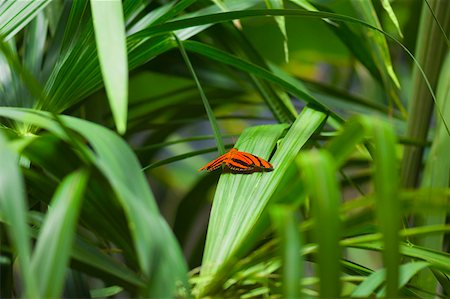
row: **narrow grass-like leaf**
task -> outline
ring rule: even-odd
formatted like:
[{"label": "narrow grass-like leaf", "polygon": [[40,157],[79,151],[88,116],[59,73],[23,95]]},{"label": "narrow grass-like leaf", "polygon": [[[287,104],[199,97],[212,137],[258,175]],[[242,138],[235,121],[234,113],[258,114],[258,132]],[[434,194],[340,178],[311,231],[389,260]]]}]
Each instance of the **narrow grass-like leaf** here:
[{"label": "narrow grass-like leaf", "polygon": [[439,282],[443,289],[443,294],[449,296],[450,294],[450,280],[449,276],[439,271],[431,269],[434,275]]},{"label": "narrow grass-like leaf", "polygon": [[[275,20],[279,28],[279,29],[283,36],[283,44],[285,60],[286,63],[289,62],[288,38],[286,28],[285,17],[281,16],[277,16],[279,17],[275,17]],[[266,4],[267,7],[271,9],[283,9],[284,5],[283,0],[265,0]]]},{"label": "narrow grass-like leaf", "polygon": [[[449,275],[450,275],[450,254],[429,249],[417,246],[412,246],[408,244],[400,244],[399,249],[401,255],[423,261],[428,262],[432,268],[440,270]],[[385,249],[382,242],[375,241],[375,242],[360,243],[349,246],[351,247],[381,251]]]},{"label": "narrow grass-like leaf", "polygon": [[337,159],[340,165],[349,154],[352,147],[363,138],[364,134],[373,136],[374,146],[373,152],[374,158],[374,180],[376,200],[377,221],[385,243],[385,250],[383,254],[385,266],[387,270],[387,282],[388,296],[395,297],[398,283],[398,267],[400,258],[398,254],[400,222],[400,204],[398,199],[399,177],[397,173],[397,160],[395,147],[396,143],[395,135],[390,125],[377,119],[359,118],[351,122],[344,129],[343,134],[332,141],[327,146]]},{"label": "narrow grass-like leaf", "polygon": [[64,276],[66,268],[69,262],[76,225],[82,202],[84,190],[87,183],[88,175],[86,171],[82,170],[74,173],[65,178],[55,193],[51,203],[50,208],[40,232],[32,260],[32,273],[37,279],[41,298],[55,298],[60,297],[63,288]]},{"label": "narrow grass-like leaf", "polygon": [[384,9],[388,15],[391,21],[394,25],[398,32],[399,36],[403,38],[403,34],[402,34],[400,26],[397,18],[390,4],[389,0],[381,0],[381,3]]},{"label": "narrow grass-like leaf", "polygon": [[[430,191],[430,193],[426,198],[427,201],[432,201],[434,196],[431,191],[437,189],[449,188],[450,150],[450,138],[440,117],[437,115],[435,133],[429,155],[425,162],[425,167],[421,187]],[[450,120],[450,54],[447,54],[447,58],[442,68],[437,88],[437,102],[438,108],[443,114],[444,119]],[[432,225],[445,224],[448,211],[443,210],[437,211],[432,214],[424,212],[418,218],[420,225]],[[419,245],[436,250],[442,250],[444,245],[444,234],[439,235],[425,236],[419,240]],[[420,278],[420,284],[430,290],[434,289],[435,281],[434,277],[429,273],[421,273]],[[443,202],[446,200],[444,196],[440,196]]]},{"label": "narrow grass-like leaf", "polygon": [[[219,23],[229,21],[236,19],[246,18],[260,16],[289,16],[323,18],[328,18],[334,20],[338,20],[361,25],[382,34],[392,40],[398,45],[410,56],[421,75],[433,99],[435,100],[434,92],[420,64],[415,58],[413,54],[399,40],[375,26],[355,18],[338,14],[326,12],[305,11],[297,10],[279,10],[274,9],[270,10],[248,10],[228,12],[224,12],[215,14],[196,17],[168,22],[163,24],[150,27],[139,32],[130,37],[130,40],[136,40],[141,38],[168,32],[192,26],[197,26],[207,24]],[[445,120],[444,121],[447,131],[450,132],[449,127]],[[307,94],[301,97],[309,99],[310,100]],[[185,43],[185,48],[188,48],[187,43]],[[448,3],[444,1],[440,3]]]},{"label": "narrow grass-like leaf", "polygon": [[5,40],[9,40],[11,38],[30,22],[34,17],[37,14],[43,10],[51,1],[49,0],[44,0],[40,1],[4,1],[0,3],[0,35],[5,36]]},{"label": "narrow grass-like leaf", "polygon": [[136,288],[143,288],[145,284],[144,280],[133,271],[126,267],[122,264],[115,260],[110,256],[100,251],[99,249],[79,238],[75,238],[72,253],[72,258],[74,262],[74,266],[78,269],[83,270],[87,269],[90,270],[106,281],[112,281],[123,286],[127,286],[131,285]]},{"label": "narrow grass-like leaf", "polygon": [[396,144],[395,134],[389,124],[376,120],[372,122],[375,147],[374,145],[374,184],[376,200],[376,207],[377,221],[383,236],[385,250],[383,252],[383,259],[385,267],[387,270],[387,297],[392,298],[397,297],[398,277],[399,277],[398,270],[400,259],[398,250],[399,242],[400,219],[401,219],[399,199],[398,198],[399,178],[397,165],[398,165],[395,146]]},{"label": "narrow grass-like leaf", "polygon": [[[372,58],[372,55],[370,49],[367,45],[362,36],[357,34],[346,24],[342,22],[338,23],[329,19],[322,19],[337,36],[347,47],[359,61],[363,64],[372,75],[375,79],[382,83],[381,77],[379,71]],[[309,11],[319,12],[320,11],[307,0],[289,0],[292,2],[300,6]],[[321,6],[321,11],[325,11],[325,8]]]},{"label": "narrow grass-like leaf", "polygon": [[318,106],[332,113],[328,108],[312,96],[310,94],[307,90],[301,89],[299,85],[293,85],[292,83],[288,82],[268,71],[260,67],[228,53],[204,44],[197,42],[189,41],[185,41],[184,45],[187,50],[200,54],[212,59],[235,67],[245,72],[250,73],[274,83],[278,84],[301,99],[307,102]]},{"label": "narrow grass-like leaf", "polygon": [[296,219],[296,213],[287,207],[279,206],[274,206],[271,211],[271,215],[279,237],[281,241],[281,254],[283,262],[282,271],[282,278],[283,298],[301,298],[301,288],[300,283],[304,266],[303,264],[303,260],[300,254],[301,244],[301,238],[298,229],[298,222]]},{"label": "narrow grass-like leaf", "polygon": [[[11,70],[15,72],[18,76],[15,78],[20,78],[22,82],[27,88],[29,92],[33,97],[37,99],[42,98],[43,94],[42,88],[36,78],[31,75],[23,66],[20,62],[18,53],[11,46],[0,39],[0,51],[4,56],[8,63]],[[10,106],[19,106],[22,102],[17,102]],[[31,106],[29,102],[25,102],[26,103],[21,105],[25,106]],[[18,86],[22,86],[18,82],[14,82]],[[20,99],[14,99],[17,101]]]},{"label": "narrow grass-like leaf", "polygon": [[[450,18],[448,14],[450,7],[450,1],[424,1],[422,5],[420,20],[415,49],[415,56],[418,62],[414,67],[411,83],[411,100],[409,103],[409,113],[406,137],[421,142],[426,141],[428,136],[433,106],[433,100],[437,101],[432,92],[436,87],[441,68],[444,64],[445,55],[448,53],[448,40],[444,38],[436,20],[445,28],[449,28],[450,24]],[[402,186],[407,188],[417,186],[423,165],[423,156],[424,148],[415,146],[405,146],[401,169]],[[439,116],[444,123],[448,135],[450,135],[449,123],[448,118],[443,118],[443,112],[439,109],[440,105],[436,105]],[[430,10],[434,11],[436,19],[431,15]],[[429,8],[428,3],[432,5]],[[418,66],[423,66],[423,69]]]},{"label": "narrow grass-like leaf", "polygon": [[[422,262],[414,262],[406,264],[400,266],[399,269],[399,283],[398,288],[400,289],[404,287],[411,279],[414,276],[420,271],[428,267],[430,263]],[[382,297],[386,296],[386,287],[384,287],[377,293],[377,297]]]},{"label": "narrow grass-like leaf", "polygon": [[90,290],[90,296],[93,298],[101,298],[110,297],[116,295],[122,291],[123,290],[121,287],[115,286],[110,286],[112,287],[107,287],[98,289],[94,289]]},{"label": "narrow grass-like leaf", "polygon": [[19,167],[19,156],[14,153],[9,147],[9,145],[2,133],[0,133],[0,216],[7,224],[6,229],[8,233],[11,243],[17,254],[19,262],[19,266],[24,279],[24,285],[25,289],[24,296],[38,298],[39,296],[35,279],[31,271],[31,243],[28,235],[27,214],[27,204],[25,196],[23,179]]},{"label": "narrow grass-like leaf", "polygon": [[42,63],[44,56],[45,45],[47,28],[48,28],[48,22],[45,18],[44,13],[39,13],[31,23],[29,27],[25,32],[24,43],[24,49],[23,64],[29,72],[39,79]]},{"label": "narrow grass-like leaf", "polygon": [[209,120],[211,127],[213,131],[218,149],[219,154],[221,155],[225,153],[225,149],[219,127],[218,123],[213,111],[199,80],[193,67],[181,41],[180,41],[176,35],[174,35],[176,41],[179,48],[184,61],[195,82],[199,92]]},{"label": "narrow grass-like leaf", "polygon": [[[372,34],[366,35],[367,41],[371,46],[374,55],[373,59],[375,60],[377,65],[380,70],[383,77],[383,72],[390,78],[397,88],[401,86],[400,85],[398,79],[394,71],[386,40],[384,36],[377,33],[378,34]],[[375,27],[381,28],[381,24],[378,18],[374,7],[371,1],[362,1],[352,0],[351,2],[356,11],[359,13],[363,20]]]},{"label": "narrow grass-like leaf", "polygon": [[125,28],[122,5],[121,0],[107,1],[109,2],[90,0],[97,47],[97,51],[103,78],[110,105],[118,132],[122,135],[126,130],[128,95],[128,69]]},{"label": "narrow grass-like leaf", "polygon": [[[205,279],[204,284],[200,286],[200,296],[207,294],[215,290],[223,279],[227,276],[227,269],[232,264],[236,253],[243,254],[244,249],[249,249],[249,244],[243,244],[257,224],[269,200],[281,181],[284,174],[301,148],[325,119],[327,115],[322,112],[306,107],[300,114],[279,145],[271,161],[274,167],[274,171],[267,173],[257,173],[250,175],[240,175],[226,174],[222,175],[217,188],[212,209],[202,267],[201,278]],[[252,139],[243,134],[237,145],[238,150],[249,151],[266,159],[281,132],[282,127],[268,127],[264,129],[255,128]]]},{"label": "narrow grass-like leaf", "polygon": [[337,167],[342,166],[344,162],[348,159],[349,155],[353,152],[354,148],[363,138],[366,135],[364,126],[361,122],[356,119],[348,121],[342,129],[341,134],[331,140],[326,146],[328,150],[333,156]]},{"label": "narrow grass-like leaf", "polygon": [[[370,297],[374,291],[382,285],[386,278],[386,269],[383,268],[375,272],[370,275],[352,292],[351,297],[355,298],[364,297]],[[412,262],[400,266],[399,270],[400,278],[398,287],[400,289],[415,275],[421,270],[429,266],[429,263],[425,262]],[[384,296],[384,291],[380,291],[377,296]]]},{"label": "narrow grass-like leaf", "polygon": [[299,163],[307,190],[311,198],[312,211],[316,225],[315,234],[315,239],[319,245],[318,254],[318,261],[320,284],[320,297],[327,298],[336,298],[340,297],[340,278],[341,274],[340,267],[341,250],[339,245],[339,241],[341,237],[341,225],[339,217],[339,206],[341,198],[335,174],[337,170],[331,155],[325,151],[312,151],[301,154]]}]

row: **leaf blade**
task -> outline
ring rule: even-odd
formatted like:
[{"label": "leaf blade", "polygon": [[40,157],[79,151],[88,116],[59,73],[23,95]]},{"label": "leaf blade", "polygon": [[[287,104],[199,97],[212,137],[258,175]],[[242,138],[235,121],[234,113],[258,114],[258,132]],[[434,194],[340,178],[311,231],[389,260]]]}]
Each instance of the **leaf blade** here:
[{"label": "leaf blade", "polygon": [[64,273],[69,261],[73,240],[75,233],[76,222],[81,208],[81,204],[85,187],[87,183],[88,175],[84,169],[71,174],[64,179],[58,188],[52,200],[51,209],[46,217],[40,232],[32,260],[32,273],[38,278],[40,294],[43,298],[55,298],[60,296],[62,291],[64,279]]},{"label": "leaf blade", "polygon": [[128,67],[126,41],[125,28],[122,5],[121,1],[116,0],[107,2],[91,0],[91,8],[94,27],[97,50],[101,71],[104,81],[106,90],[118,133],[122,134],[126,132],[128,97]]}]

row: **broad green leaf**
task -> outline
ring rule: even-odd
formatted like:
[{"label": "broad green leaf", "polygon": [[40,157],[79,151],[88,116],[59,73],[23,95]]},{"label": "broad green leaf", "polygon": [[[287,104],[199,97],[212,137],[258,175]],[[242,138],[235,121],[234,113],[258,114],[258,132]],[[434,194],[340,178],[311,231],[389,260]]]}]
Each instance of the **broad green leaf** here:
[{"label": "broad green leaf", "polygon": [[[265,208],[287,169],[301,148],[325,119],[326,114],[307,107],[300,114],[279,145],[271,161],[275,171],[267,173],[255,173],[251,175],[244,175],[222,174],[215,195],[211,214],[202,266],[201,277],[206,282],[200,286],[200,296],[208,293],[216,288],[221,276],[226,274],[226,270],[233,262],[236,252],[242,253],[250,245],[244,242],[256,226]],[[239,150],[251,152],[263,158],[267,158],[283,129],[282,126],[271,126],[267,127],[256,127],[241,136],[236,146]]]},{"label": "broad green leaf", "polygon": [[142,292],[146,297],[169,297],[174,295],[176,291],[184,292],[189,289],[187,282],[187,268],[180,249],[171,230],[159,212],[146,180],[141,171],[140,166],[134,154],[125,142],[118,136],[109,130],[101,126],[78,118],[63,116],[59,118],[63,125],[75,131],[88,140],[91,147],[94,151],[88,150],[84,147],[80,147],[72,136],[67,136],[67,130],[62,129],[53,119],[52,115],[46,112],[40,112],[24,109],[0,107],[0,115],[20,121],[25,121],[37,126],[43,126],[55,134],[79,147],[85,156],[100,170],[110,183],[118,198],[127,217],[129,228],[133,237],[134,245],[141,270],[147,278],[151,278],[150,282]]},{"label": "broad green leaf", "polygon": [[140,266],[144,274],[151,279],[146,292],[146,296],[155,297],[172,296],[180,288],[188,289],[186,273],[187,269],[179,247],[169,227],[160,214],[146,180],[141,171],[137,159],[124,141],[106,128],[76,118],[64,117],[63,123],[87,138],[96,153],[89,154],[91,160],[102,172],[111,184],[127,216],[129,228],[132,234]]},{"label": "broad green leaf", "polygon": [[80,170],[69,175],[63,180],[54,195],[44,222],[38,237],[36,247],[32,259],[32,265],[31,270],[38,282],[40,296],[43,298],[55,298],[60,297],[64,284],[64,276],[67,265],[68,267],[78,217],[81,207],[84,191],[88,178],[88,173],[84,170]]},{"label": "broad green leaf", "polygon": [[31,243],[28,235],[27,212],[27,204],[25,192],[25,187],[19,165],[19,156],[10,149],[10,146],[1,132],[0,133],[0,218],[6,222],[6,229],[8,233],[9,239],[13,248],[17,253],[21,272],[24,278],[24,283],[25,291],[23,296],[28,297],[40,297],[37,288],[36,276],[32,275],[31,268]]},{"label": "broad green leaf", "polygon": [[128,69],[125,28],[122,5],[121,0],[108,1],[108,2],[92,0],[90,1],[96,40],[98,57],[100,62],[100,66],[106,90],[117,129],[120,134],[124,134],[126,130],[128,95]]},{"label": "broad green leaf", "polygon": [[341,197],[336,179],[336,174],[337,168],[330,154],[326,151],[311,150],[300,155],[299,164],[303,179],[311,200],[312,212],[315,222],[315,239],[319,245],[318,250],[318,261],[320,284],[320,297],[327,298],[336,298],[340,296],[340,266],[341,250],[339,245],[339,241],[341,237],[341,225],[339,217],[339,206]]},{"label": "broad green leaf", "polygon": [[42,0],[40,1],[2,1],[0,4],[0,33],[4,38],[5,40],[9,40],[28,24],[28,23],[52,1],[48,0]]},{"label": "broad green leaf", "polygon": [[[248,217],[255,218],[252,214],[246,212],[250,210],[262,212],[262,203],[258,203],[258,199],[252,196],[265,176],[271,176],[273,172],[270,173],[254,173],[246,175],[227,173],[222,174],[217,187],[213,203],[210,220],[208,227],[208,233],[202,265],[202,275],[207,276],[211,275],[229,255],[236,245],[236,243],[241,242],[245,231],[251,229],[246,226],[253,225],[254,219],[247,219]],[[267,125],[254,127],[245,130],[241,135],[235,146],[239,150],[251,153],[264,159],[268,159],[271,151],[275,145],[277,140],[285,129],[286,125]],[[276,170],[278,165],[271,162]],[[261,206],[257,208],[254,206]]]}]

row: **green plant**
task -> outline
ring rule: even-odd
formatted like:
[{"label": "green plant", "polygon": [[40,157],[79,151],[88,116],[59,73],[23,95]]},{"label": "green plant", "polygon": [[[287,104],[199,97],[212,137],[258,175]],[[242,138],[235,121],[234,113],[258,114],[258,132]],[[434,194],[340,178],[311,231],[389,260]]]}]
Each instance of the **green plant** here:
[{"label": "green plant", "polygon": [[[265,1],[117,1],[8,1],[0,4],[0,275],[2,298],[105,297],[252,297],[443,297],[450,296],[447,212],[449,195],[450,145],[450,61],[448,35],[450,28],[450,3],[446,1],[393,1],[321,1],[317,0]],[[204,175],[196,171],[208,160],[199,154],[222,152],[233,146],[270,160],[275,171],[241,175],[217,172]],[[430,124],[432,108],[437,112]]]}]

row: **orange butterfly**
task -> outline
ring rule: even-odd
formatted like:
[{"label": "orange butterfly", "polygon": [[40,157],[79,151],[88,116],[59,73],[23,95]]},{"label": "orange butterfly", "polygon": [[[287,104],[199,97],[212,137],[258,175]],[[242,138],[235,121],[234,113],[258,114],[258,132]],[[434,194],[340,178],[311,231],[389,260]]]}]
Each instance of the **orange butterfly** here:
[{"label": "orange butterfly", "polygon": [[221,156],[210,162],[203,167],[199,169],[199,171],[206,170],[209,172],[217,169],[224,164],[227,168],[233,172],[248,173],[256,172],[258,171],[263,172],[267,171],[268,172],[273,170],[273,166],[265,160],[252,154],[245,152],[239,151],[235,148],[232,148],[229,152]]}]

